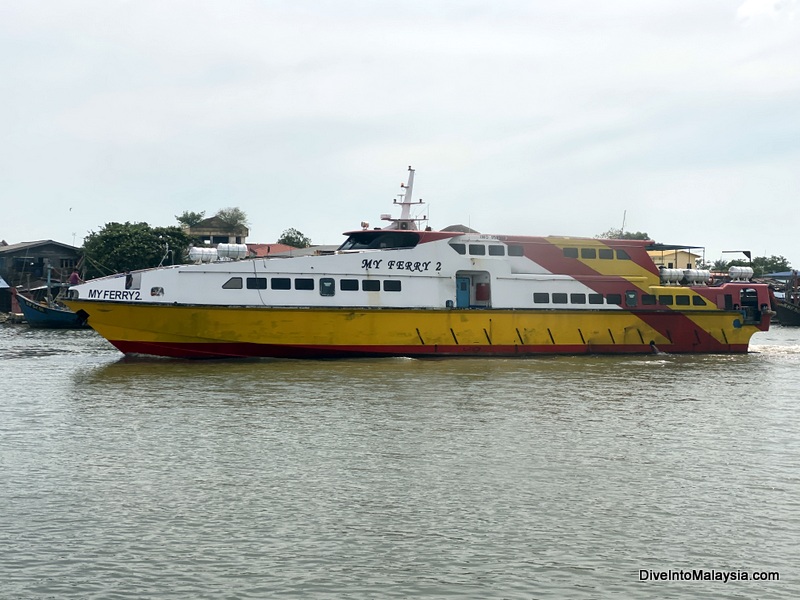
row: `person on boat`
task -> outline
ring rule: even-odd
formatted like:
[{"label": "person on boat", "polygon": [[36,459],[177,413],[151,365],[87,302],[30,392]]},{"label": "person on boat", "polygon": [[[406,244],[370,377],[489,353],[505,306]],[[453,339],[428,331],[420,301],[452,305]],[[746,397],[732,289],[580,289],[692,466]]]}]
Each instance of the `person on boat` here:
[{"label": "person on boat", "polygon": [[67,283],[71,286],[80,284],[82,281],[77,269],[75,267],[70,275]]}]

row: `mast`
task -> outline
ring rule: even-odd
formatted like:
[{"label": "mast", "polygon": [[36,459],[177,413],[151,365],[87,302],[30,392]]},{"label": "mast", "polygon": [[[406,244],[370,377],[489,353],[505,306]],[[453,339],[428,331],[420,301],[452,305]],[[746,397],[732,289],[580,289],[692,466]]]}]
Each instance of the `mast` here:
[{"label": "mast", "polygon": [[412,197],[415,170],[410,165],[408,168],[409,174],[407,183],[400,183],[403,193],[398,195],[400,200],[395,199],[393,203],[401,206],[401,214],[399,218],[392,218],[390,214],[381,215],[381,218],[392,223],[383,229],[419,230],[418,222],[427,220],[426,216],[415,218],[411,216],[411,205],[423,205],[423,200],[413,202]]}]

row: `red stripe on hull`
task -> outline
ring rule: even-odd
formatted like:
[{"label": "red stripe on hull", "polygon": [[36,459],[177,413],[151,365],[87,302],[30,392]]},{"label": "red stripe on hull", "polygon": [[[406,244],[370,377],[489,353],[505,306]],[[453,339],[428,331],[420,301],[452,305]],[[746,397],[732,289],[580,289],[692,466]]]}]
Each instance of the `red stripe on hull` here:
[{"label": "red stripe on hull", "polygon": [[[112,341],[113,345],[126,354],[143,354],[175,358],[198,359],[244,358],[335,358],[394,357],[526,357],[540,355],[650,354],[654,351],[649,344],[569,345],[512,345],[470,346],[464,345],[390,346],[300,346],[240,343],[163,343]],[[670,353],[747,353],[748,344],[725,345],[716,343],[702,346],[695,345],[673,344],[659,349]]]}]

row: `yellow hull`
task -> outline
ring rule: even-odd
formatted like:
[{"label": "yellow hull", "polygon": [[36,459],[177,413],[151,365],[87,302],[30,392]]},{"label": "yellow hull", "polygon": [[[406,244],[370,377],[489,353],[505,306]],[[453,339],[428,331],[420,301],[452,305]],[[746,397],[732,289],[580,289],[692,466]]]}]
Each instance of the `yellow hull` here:
[{"label": "yellow hull", "polygon": [[621,310],[352,309],[186,306],[69,300],[70,309],[87,313],[89,324],[123,352],[182,357],[275,356],[319,357],[334,356],[518,355],[568,353],[632,353],[653,351],[652,345],[665,352],[746,352],[750,337],[760,329],[753,325],[742,325],[740,312],[718,310],[633,312]]}]

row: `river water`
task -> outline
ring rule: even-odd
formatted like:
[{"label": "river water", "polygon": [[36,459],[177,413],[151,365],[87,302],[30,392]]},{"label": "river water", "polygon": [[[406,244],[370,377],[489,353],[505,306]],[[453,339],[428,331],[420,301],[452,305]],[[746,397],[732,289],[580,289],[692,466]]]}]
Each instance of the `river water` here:
[{"label": "river water", "polygon": [[[92,331],[35,331],[18,325],[0,325],[0,598],[187,598],[800,598],[800,444],[799,419],[800,329],[780,328],[756,335],[748,355],[593,357],[507,359],[290,361],[278,360],[194,362],[125,358]],[[692,571],[711,576],[737,575],[736,581],[679,579]],[[778,573],[779,581],[741,580],[763,572]]]}]

